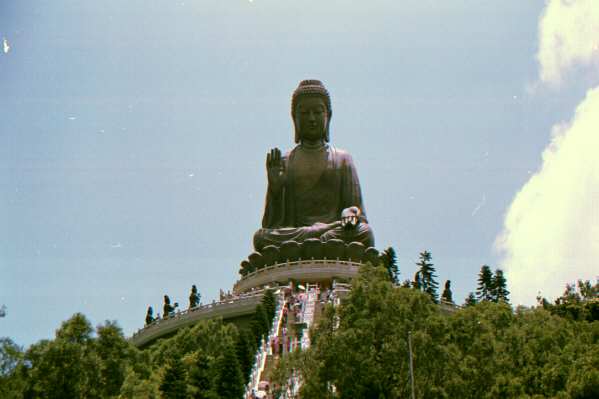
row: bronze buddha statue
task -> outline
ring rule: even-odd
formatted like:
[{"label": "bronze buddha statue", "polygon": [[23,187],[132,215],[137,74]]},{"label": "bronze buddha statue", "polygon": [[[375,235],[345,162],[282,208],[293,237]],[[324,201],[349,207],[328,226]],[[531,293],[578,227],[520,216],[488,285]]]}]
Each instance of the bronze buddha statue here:
[{"label": "bronze buddha statue", "polygon": [[267,155],[266,164],[268,184],[262,227],[254,234],[254,247],[258,251],[269,245],[279,246],[286,241],[303,242],[308,239],[319,239],[323,242],[333,239],[340,239],[347,243],[360,242],[366,247],[374,247],[374,237],[366,217],[357,173],[351,156],[346,152],[329,145],[329,127],[332,114],[330,96],[323,84],[317,80],[303,80],[292,95],[291,113],[295,129],[295,137],[296,147],[283,156],[278,148],[272,149]]}]

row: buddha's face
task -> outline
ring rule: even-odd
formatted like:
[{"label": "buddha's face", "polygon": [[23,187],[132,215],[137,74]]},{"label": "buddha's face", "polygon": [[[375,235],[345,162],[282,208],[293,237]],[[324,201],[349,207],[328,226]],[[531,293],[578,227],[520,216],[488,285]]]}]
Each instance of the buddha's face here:
[{"label": "buddha's face", "polygon": [[299,130],[300,136],[300,140],[313,141],[321,140],[325,138],[325,130],[327,126],[328,117],[326,105],[322,97],[318,96],[302,96],[298,102],[296,112],[296,125]]}]

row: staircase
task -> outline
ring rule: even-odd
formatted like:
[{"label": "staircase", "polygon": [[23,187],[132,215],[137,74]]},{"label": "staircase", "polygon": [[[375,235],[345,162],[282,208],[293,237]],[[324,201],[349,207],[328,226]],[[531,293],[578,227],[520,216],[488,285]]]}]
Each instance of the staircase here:
[{"label": "staircase", "polygon": [[302,313],[301,320],[305,325],[302,334],[301,349],[303,350],[309,348],[311,342],[309,333],[310,327],[314,324],[316,307],[317,301],[318,301],[319,291],[318,285],[312,285],[308,284],[306,288],[306,296],[304,304]]},{"label": "staircase", "polygon": [[256,354],[249,382],[246,388],[244,398],[251,398],[252,392],[257,390],[267,364],[267,360],[272,359],[272,349],[270,343],[273,337],[279,336],[281,328],[283,311],[286,304],[285,294],[282,291],[278,294],[275,314],[272,325],[267,338],[262,340],[259,348]]},{"label": "staircase", "polygon": [[[313,285],[307,284],[306,288],[306,292],[301,305],[302,310],[297,321],[304,324],[301,341],[298,349],[305,350],[309,348],[311,343],[310,336],[310,329],[314,324],[315,316],[318,311],[319,302],[319,286],[316,284]],[[299,393],[299,390],[302,384],[302,375],[298,372],[294,372],[287,382],[286,389],[279,399],[296,398]]]},{"label": "staircase", "polygon": [[[276,310],[271,329],[267,338],[262,340],[259,350],[257,352],[249,382],[246,388],[245,397],[247,399],[252,398],[252,392],[257,391],[260,382],[268,379],[271,371],[276,365],[278,358],[273,352],[272,343],[275,337],[278,337],[277,342],[284,342],[283,338],[282,327],[283,313],[288,301],[285,297],[285,295],[282,291],[278,296]],[[317,284],[307,284],[305,292],[300,295],[300,299],[299,305],[301,310],[294,321],[298,324],[303,325],[301,336],[301,341],[296,344],[296,346],[290,345],[292,351],[296,349],[304,350],[310,347],[310,328],[314,325],[315,317],[319,310],[319,288]],[[301,376],[298,374],[293,376],[288,385],[289,389],[287,393],[284,397],[295,398],[301,385]],[[288,322],[294,317],[290,312]],[[288,337],[292,333],[288,331]],[[283,351],[288,350],[285,347]]]}]

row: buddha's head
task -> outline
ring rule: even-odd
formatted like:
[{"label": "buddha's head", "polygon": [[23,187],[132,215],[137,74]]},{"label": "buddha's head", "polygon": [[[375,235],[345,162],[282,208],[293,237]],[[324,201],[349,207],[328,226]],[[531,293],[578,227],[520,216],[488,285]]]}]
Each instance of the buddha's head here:
[{"label": "buddha's head", "polygon": [[329,141],[329,126],[332,114],[331,103],[329,93],[321,82],[317,80],[303,80],[299,84],[292,97],[291,112],[295,128],[295,142],[298,143],[303,140],[315,141],[320,140]]}]

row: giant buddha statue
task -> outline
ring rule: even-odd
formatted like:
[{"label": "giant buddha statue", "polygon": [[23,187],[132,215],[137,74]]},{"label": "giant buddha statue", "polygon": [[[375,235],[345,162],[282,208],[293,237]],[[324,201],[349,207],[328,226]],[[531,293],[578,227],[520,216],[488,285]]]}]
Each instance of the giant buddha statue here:
[{"label": "giant buddha statue", "polygon": [[350,154],[329,144],[330,138],[329,128],[332,115],[331,101],[328,91],[319,80],[303,80],[292,95],[291,114],[295,129],[295,147],[283,156],[279,148],[274,148],[267,154],[266,161],[268,183],[262,227],[254,234],[254,246],[257,252],[270,245],[278,246],[287,241],[303,242],[309,239],[318,239],[323,242],[335,239],[342,240],[346,243],[358,242],[367,247],[374,247],[374,237],[366,216],[357,172]]}]

